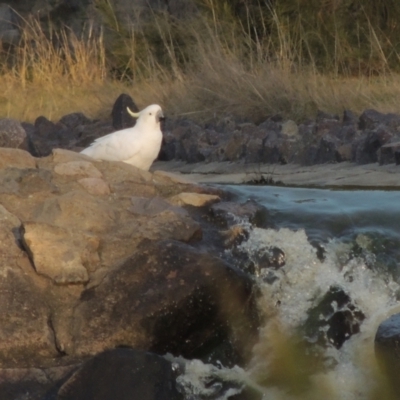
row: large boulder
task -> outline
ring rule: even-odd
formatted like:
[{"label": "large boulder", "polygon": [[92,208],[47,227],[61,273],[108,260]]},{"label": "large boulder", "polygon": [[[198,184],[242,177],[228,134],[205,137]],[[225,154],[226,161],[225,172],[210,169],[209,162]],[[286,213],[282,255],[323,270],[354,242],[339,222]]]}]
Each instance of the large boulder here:
[{"label": "large boulder", "polygon": [[208,226],[204,232],[202,220],[209,219],[209,204],[220,201],[221,193],[214,189],[197,186],[167,174],[143,171],[125,163],[96,161],[82,154],[60,149],[55,150],[47,157],[35,158],[21,149],[0,148],[0,219],[0,245],[1,301],[5,309],[0,318],[0,378],[10,376],[10,385],[0,386],[0,393],[6,393],[2,398],[18,398],[19,388],[27,393],[41,393],[75,365],[104,350],[120,346],[130,346],[163,354],[167,352],[188,357],[200,357],[209,360],[221,359],[233,365],[247,360],[257,335],[257,315],[251,278],[209,253],[211,239],[202,237],[213,230]]},{"label": "large boulder", "polygon": [[62,346],[66,353],[83,355],[94,354],[107,348],[124,345],[151,350],[163,354],[167,352],[188,357],[205,356],[211,344],[226,341],[230,343],[239,360],[247,359],[256,337],[256,323],[254,302],[252,306],[252,285],[250,280],[242,273],[233,269],[218,259],[192,247],[175,241],[143,241],[133,256],[111,273],[96,287],[85,290],[82,294],[80,303],[75,308],[70,329],[70,337]]}]

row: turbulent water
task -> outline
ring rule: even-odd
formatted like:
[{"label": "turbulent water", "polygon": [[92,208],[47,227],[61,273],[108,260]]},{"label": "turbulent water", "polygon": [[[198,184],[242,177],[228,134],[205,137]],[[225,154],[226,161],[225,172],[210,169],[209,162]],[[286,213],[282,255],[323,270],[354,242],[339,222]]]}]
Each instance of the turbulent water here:
[{"label": "turbulent water", "polygon": [[[257,266],[262,252],[272,248],[279,248],[285,255],[285,265],[279,269],[255,268],[255,277],[262,293],[259,302],[260,311],[265,317],[265,325],[261,327],[259,343],[254,347],[252,360],[246,370],[222,368],[204,364],[196,360],[189,362],[178,360],[185,365],[185,373],[179,379],[188,399],[227,399],[245,388],[256,394],[254,398],[271,399],[385,399],[385,388],[374,357],[374,337],[379,323],[393,313],[400,311],[400,216],[398,212],[400,201],[400,191],[349,191],[250,186],[231,186],[227,189],[236,194],[241,203],[252,198],[267,208],[265,226],[249,228],[244,221],[250,236],[236,249]],[[329,320],[339,310],[338,317],[349,316],[354,319],[356,328],[342,336],[338,343],[329,328]],[[323,308],[324,301],[329,303],[328,308]],[[233,384],[224,386],[225,381]]]}]

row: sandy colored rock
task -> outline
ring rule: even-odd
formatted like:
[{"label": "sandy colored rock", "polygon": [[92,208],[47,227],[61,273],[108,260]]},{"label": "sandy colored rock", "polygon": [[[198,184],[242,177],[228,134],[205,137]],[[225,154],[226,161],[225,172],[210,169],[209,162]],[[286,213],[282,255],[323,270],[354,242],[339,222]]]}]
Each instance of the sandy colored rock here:
[{"label": "sandy colored rock", "polygon": [[78,229],[89,232],[105,232],[114,226],[115,220],[115,212],[111,206],[105,201],[98,197],[95,197],[82,190],[83,191],[73,191],[57,197],[53,197],[43,202],[36,212],[36,221],[46,223],[51,225],[55,225],[65,228]]},{"label": "sandy colored rock", "polygon": [[109,186],[103,179],[94,177],[89,177],[87,178],[83,178],[79,180],[78,181],[79,184],[88,191],[88,193],[92,194],[93,195],[106,195],[110,194],[110,190]]},{"label": "sandy colored rock", "polygon": [[49,359],[58,355],[57,351],[54,344],[54,335],[48,323],[50,312],[49,308],[42,293],[29,278],[24,275],[17,267],[9,270],[1,276],[0,283],[0,302],[2,309],[0,316],[0,366],[32,366],[37,365],[45,358]]},{"label": "sandy colored rock", "polygon": [[5,207],[0,204],[0,274],[7,274],[7,269],[12,269],[16,266],[16,261],[21,255],[21,250],[17,243],[19,230],[21,223],[19,219],[14,215],[9,212]]},{"label": "sandy colored rock", "polygon": [[[54,344],[54,335],[48,323],[50,310],[40,289],[21,266],[25,254],[18,244],[20,220],[0,205],[0,302],[1,306],[0,321],[0,367],[20,366],[34,365],[40,363],[42,359],[54,357],[58,354]],[[28,261],[27,266],[28,270],[32,268]]]},{"label": "sandy colored rock", "polygon": [[55,165],[54,170],[57,174],[71,176],[78,175],[95,178],[101,178],[102,176],[101,172],[91,163],[87,161],[69,161],[71,162],[61,163]]},{"label": "sandy colored rock", "polygon": [[83,154],[68,150],[64,149],[53,149],[51,156],[47,157],[52,160],[52,162],[56,164],[61,163],[65,163],[73,161],[86,161],[90,162],[94,161],[93,159]]},{"label": "sandy colored rock", "polygon": [[204,206],[210,203],[220,201],[220,197],[216,195],[196,193],[183,192],[168,199],[171,204],[179,206],[192,205],[190,206],[200,207]]},{"label": "sandy colored rock", "polygon": [[283,123],[282,124],[281,129],[282,134],[292,137],[294,137],[298,135],[298,128],[297,124],[293,121],[292,120],[288,120]]},{"label": "sandy colored rock", "polygon": [[188,216],[188,212],[180,207],[172,205],[165,200],[159,197],[148,198],[144,197],[139,197],[135,196],[131,198],[132,205],[128,210],[134,214],[150,216],[154,216],[168,210],[174,213],[178,214],[182,216]]},{"label": "sandy colored rock", "polygon": [[22,168],[20,169],[29,168],[36,168],[36,163],[35,158],[26,151],[20,149],[8,148],[0,148],[0,169],[9,168]]},{"label": "sandy colored rock", "polygon": [[37,273],[45,276],[51,279],[58,284],[81,283],[86,283],[89,279],[88,273],[86,269],[83,265],[81,256],[84,244],[81,237],[77,236],[69,231],[59,227],[42,223],[29,222],[23,224],[23,242],[31,257]]}]

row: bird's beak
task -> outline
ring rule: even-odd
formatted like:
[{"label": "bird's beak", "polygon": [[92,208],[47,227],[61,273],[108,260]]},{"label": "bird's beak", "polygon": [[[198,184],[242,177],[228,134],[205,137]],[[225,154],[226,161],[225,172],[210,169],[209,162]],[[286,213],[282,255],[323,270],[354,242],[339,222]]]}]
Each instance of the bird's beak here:
[{"label": "bird's beak", "polygon": [[159,122],[165,118],[163,114],[162,110],[159,110],[156,115],[156,121]]},{"label": "bird's beak", "polygon": [[140,111],[139,113],[135,113],[131,111],[129,107],[127,107],[127,110],[130,115],[135,118],[139,118],[140,114]]}]

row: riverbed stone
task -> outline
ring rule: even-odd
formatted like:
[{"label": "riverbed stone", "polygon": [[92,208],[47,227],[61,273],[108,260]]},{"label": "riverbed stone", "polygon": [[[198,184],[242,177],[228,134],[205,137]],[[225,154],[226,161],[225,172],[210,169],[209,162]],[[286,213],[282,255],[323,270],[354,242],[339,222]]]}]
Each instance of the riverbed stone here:
[{"label": "riverbed stone", "polygon": [[237,224],[240,222],[247,221],[257,226],[262,225],[265,221],[265,208],[253,200],[249,200],[246,202],[241,204],[231,201],[225,201],[218,203],[212,205],[210,209],[212,216],[221,224],[226,227]]},{"label": "riverbed stone", "polygon": [[139,399],[144,400],[183,400],[183,394],[177,389],[176,377],[171,362],[156,354],[134,349],[121,348],[104,351],[87,361],[61,385],[57,393],[57,400],[108,400],[112,398],[123,400]]},{"label": "riverbed stone", "polygon": [[400,384],[398,378],[398,371],[400,367],[400,312],[392,315],[388,318],[381,322],[377,330],[374,343],[375,345],[375,353],[380,367],[387,378],[389,383],[395,392],[396,394],[400,388]]}]

